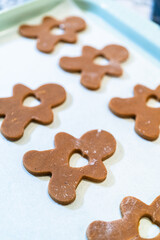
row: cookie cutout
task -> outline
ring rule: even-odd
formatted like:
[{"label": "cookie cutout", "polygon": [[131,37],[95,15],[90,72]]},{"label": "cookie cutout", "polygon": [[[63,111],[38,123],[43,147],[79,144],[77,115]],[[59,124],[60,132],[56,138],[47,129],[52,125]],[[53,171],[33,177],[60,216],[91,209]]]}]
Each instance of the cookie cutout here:
[{"label": "cookie cutout", "polygon": [[[159,226],[160,226],[160,196],[155,199],[151,205],[147,205],[139,200],[133,197],[125,197],[121,203],[120,210],[121,208],[122,219],[110,222],[98,221],[92,222],[89,226],[87,230],[87,234],[88,240],[148,240],[148,238],[141,238],[139,234],[139,224],[140,220],[144,217],[151,219],[153,223]],[[156,237],[152,238],[152,240],[159,240],[160,238],[160,232]]]},{"label": "cookie cutout", "polygon": [[[32,151],[28,152],[24,155],[23,162],[25,168],[32,174],[36,176],[42,176],[51,175],[48,190],[50,195],[52,199],[61,204],[68,204],[74,201],[76,197],[76,189],[78,185],[82,179],[86,179],[95,182],[99,182],[104,181],[107,175],[106,169],[102,161],[108,158],[115,152],[116,146],[116,142],[113,136],[109,133],[105,131],[100,131],[95,130],[85,133],[79,140],[70,135],[62,132],[57,134],[55,137],[55,149],[51,150],[43,151]],[[84,157],[88,159],[88,165],[82,167],[76,168],[70,167],[69,162],[70,157],[75,153],[80,153]]]},{"label": "cookie cutout", "polygon": [[130,117],[135,118],[135,130],[139,136],[143,138],[151,141],[156,140],[159,136],[160,114],[160,108],[153,108],[146,105],[148,99],[152,97],[160,101],[160,85],[154,90],[152,90],[142,85],[136,85],[134,89],[134,97],[125,99],[119,98],[114,98],[110,101],[109,106],[112,112],[119,117],[128,118]]},{"label": "cookie cutout", "polygon": [[[20,26],[19,31],[20,34],[25,37],[32,38],[37,38],[37,48],[42,52],[49,53],[53,51],[55,45],[59,42],[76,43],[77,39],[76,33],[85,29],[86,28],[86,24],[85,22],[82,18],[78,17],[69,17],[61,21],[54,19],[56,18],[50,17],[45,17],[40,25],[30,26],[32,25],[24,25]],[[52,29],[57,28],[57,27],[65,31],[64,32],[64,33],[60,35],[52,34],[51,31]]]},{"label": "cookie cutout", "polygon": [[[123,47],[118,45],[109,45],[100,50],[98,50],[92,47],[88,46],[84,46],[82,50],[82,56],[78,57],[61,57],[59,65],[60,63],[61,68],[65,70],[65,71],[74,72],[82,72],[81,79],[81,84],[85,87],[92,90],[96,90],[100,87],[101,81],[104,75],[116,76],[117,77],[122,75],[122,69],[120,65],[120,63],[125,61],[126,60],[127,60],[129,54],[126,48]],[[106,65],[99,65],[94,63],[95,58],[101,56],[105,58],[110,62]]]},{"label": "cookie cutout", "polygon": [[[53,120],[53,115],[52,108],[57,106],[61,104],[65,101],[66,97],[66,93],[63,87],[59,85],[55,84],[48,84],[40,86],[37,90],[32,90],[25,86],[21,84],[16,84],[13,89],[13,96],[6,98],[0,98],[0,117],[4,117],[1,127],[1,131],[4,136],[9,140],[14,141],[19,139],[23,136],[24,130],[30,122],[34,122],[45,125],[50,124]],[[27,107],[23,105],[23,100],[29,96],[33,96],[41,102],[40,105],[33,107]]]}]

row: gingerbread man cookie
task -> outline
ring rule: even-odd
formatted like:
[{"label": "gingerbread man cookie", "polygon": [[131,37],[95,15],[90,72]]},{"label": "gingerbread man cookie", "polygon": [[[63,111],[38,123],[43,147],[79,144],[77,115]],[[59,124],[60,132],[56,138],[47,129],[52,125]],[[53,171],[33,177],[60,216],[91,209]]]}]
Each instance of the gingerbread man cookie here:
[{"label": "gingerbread man cookie", "polygon": [[[148,240],[148,238],[141,238],[139,234],[139,230],[138,229],[141,218],[146,217],[151,219],[153,223],[158,225],[159,227],[160,225],[160,196],[158,196],[151,205],[147,205],[142,202],[139,200],[133,197],[128,197],[124,198],[121,204],[121,210],[122,218],[121,220],[117,220],[112,222],[96,221],[90,224],[87,230],[87,234],[88,240]],[[160,232],[156,237],[152,238],[152,240],[159,240],[160,238]]]},{"label": "gingerbread man cookie", "polygon": [[152,97],[155,98],[160,101],[160,86],[159,86],[154,90],[152,90],[142,85],[136,85],[134,89],[134,97],[125,99],[118,98],[114,98],[110,101],[109,106],[112,112],[118,116],[120,117],[127,118],[131,117],[135,118],[136,123],[135,124],[135,131],[143,138],[151,141],[157,139],[159,135],[160,115],[160,108],[153,108],[146,105],[147,100]]},{"label": "gingerbread man cookie", "polygon": [[[98,50],[92,47],[88,46],[84,46],[82,50],[82,56],[78,57],[62,57],[60,60],[60,66],[65,70],[71,72],[82,72],[81,79],[81,84],[87,88],[93,90],[100,88],[101,81],[104,75],[106,74],[111,76],[115,76],[117,77],[122,75],[122,69],[120,65],[120,63],[125,61],[128,57],[128,53],[127,49],[121,46],[117,45],[109,45],[100,50]],[[109,61],[108,65],[99,65],[94,63],[94,58],[101,56],[105,58]]]},{"label": "gingerbread man cookie", "polygon": [[[66,97],[66,93],[63,87],[59,85],[55,84],[48,84],[41,86],[36,90],[32,90],[25,86],[21,84],[16,84],[13,89],[13,96],[6,98],[0,98],[0,117],[4,117],[1,127],[1,132],[7,139],[12,141],[20,139],[23,135],[25,127],[32,121],[42,124],[49,124],[53,121],[53,117],[52,108],[57,106],[61,104],[65,101]],[[29,107],[23,106],[24,99],[29,96],[33,96],[41,101],[40,105],[33,107]]]},{"label": "gingerbread man cookie", "polygon": [[[86,25],[85,21],[82,18],[78,17],[69,17],[61,21],[54,19],[56,18],[50,17],[45,17],[40,25],[32,26],[28,25],[24,25],[20,26],[19,31],[22,36],[30,38],[37,38],[37,48],[41,51],[47,53],[49,53],[53,51],[55,45],[60,41],[70,43],[74,43],[78,40],[77,39],[76,33],[85,29]],[[56,35],[51,33],[51,30],[55,28],[59,28],[65,31],[64,32],[64,33],[60,35]]]},{"label": "gingerbread man cookie", "polygon": [[[79,140],[70,135],[66,133],[58,133],[55,137],[55,149],[39,152],[41,151],[32,151],[28,152],[24,155],[23,162],[26,169],[32,174],[36,176],[42,176],[51,175],[48,190],[50,195],[52,199],[61,204],[68,204],[74,201],[76,197],[76,189],[78,185],[82,179],[86,179],[95,182],[100,182],[106,179],[107,173],[106,169],[102,161],[108,158],[115,152],[116,146],[116,142],[113,136],[109,133],[105,131],[100,131],[95,130],[85,133]],[[70,167],[69,162],[70,157],[75,153],[80,153],[84,157],[88,159],[88,165],[82,167],[76,168]]]}]

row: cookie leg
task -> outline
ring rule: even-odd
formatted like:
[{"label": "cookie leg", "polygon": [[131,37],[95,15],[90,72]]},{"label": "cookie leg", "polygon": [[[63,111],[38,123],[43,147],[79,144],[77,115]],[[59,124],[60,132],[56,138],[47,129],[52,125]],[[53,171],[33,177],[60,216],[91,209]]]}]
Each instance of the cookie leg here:
[{"label": "cookie leg", "polygon": [[53,200],[63,205],[66,205],[74,201],[76,197],[76,186],[74,186],[78,184],[75,184],[74,179],[71,179],[70,181],[68,174],[67,174],[65,179],[63,176],[67,173],[63,173],[61,171],[61,176],[59,172],[55,171],[53,174],[52,178],[51,178],[49,183],[48,190],[49,194]]},{"label": "cookie leg", "polygon": [[85,176],[84,178],[91,181],[96,182],[101,182],[105,180],[107,175],[107,171],[102,161],[96,161],[95,163],[94,158],[92,162],[92,159],[86,167],[84,167],[84,176]]},{"label": "cookie leg", "polygon": [[37,48],[42,52],[46,53],[50,53],[54,50],[54,46],[56,45],[58,41],[58,37],[54,36],[53,36],[47,32],[47,33],[42,36],[42,35],[38,38],[37,43]]},{"label": "cookie leg", "polygon": [[5,117],[4,121],[2,123],[1,128],[1,132],[4,136],[6,138],[11,141],[15,141],[19,139],[23,136],[24,132],[25,125],[23,120],[22,123],[19,119],[19,116],[16,116],[16,113],[15,116],[16,117],[11,116]]}]

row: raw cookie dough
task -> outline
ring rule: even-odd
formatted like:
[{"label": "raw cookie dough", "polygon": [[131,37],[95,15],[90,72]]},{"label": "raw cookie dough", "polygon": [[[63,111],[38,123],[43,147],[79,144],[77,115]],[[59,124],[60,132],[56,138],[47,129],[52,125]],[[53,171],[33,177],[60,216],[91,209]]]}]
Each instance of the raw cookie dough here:
[{"label": "raw cookie dough", "polygon": [[[60,66],[65,70],[71,72],[82,72],[81,79],[81,84],[87,88],[93,90],[100,88],[101,81],[103,77],[105,74],[118,77],[122,75],[122,69],[120,65],[120,63],[126,61],[126,58],[127,60],[129,54],[126,48],[123,47],[118,45],[109,45],[100,50],[98,50],[92,47],[88,46],[84,46],[82,50],[82,56],[78,57],[62,57],[60,60]],[[102,56],[108,60],[110,61],[107,65],[99,65],[94,63],[94,58],[101,56]]]},{"label": "raw cookie dough", "polygon": [[[47,53],[49,53],[53,51],[55,45],[60,41],[70,43],[75,43],[77,40],[77,32],[84,30],[86,28],[86,24],[84,20],[82,18],[78,17],[69,17],[61,21],[55,19],[55,18],[51,17],[47,16],[49,17],[45,17],[40,25],[30,26],[32,25],[24,25],[20,26],[19,31],[20,34],[25,37],[32,38],[37,38],[37,48],[41,51]],[[60,35],[53,34],[52,35],[51,30],[55,28],[59,28],[65,31],[64,32],[64,33]]]},{"label": "raw cookie dough", "polygon": [[[122,219],[110,222],[98,221],[92,222],[89,226],[87,230],[87,234],[88,240],[148,240],[148,237],[147,239],[143,238],[140,237],[138,228],[141,218],[146,217],[151,219],[153,223],[158,225],[159,227],[160,225],[160,196],[158,196],[151,205],[147,205],[145,204],[139,200],[133,197],[127,197],[122,200],[120,208],[121,208]],[[160,240],[160,232],[156,237],[152,238],[152,240]]]},{"label": "raw cookie dough", "polygon": [[[102,161],[108,158],[115,152],[116,146],[116,142],[113,136],[109,133],[105,131],[93,130],[86,133],[79,139],[77,139],[70,135],[62,132],[57,134],[55,137],[55,149],[44,151],[32,151],[28,152],[24,155],[23,162],[26,169],[32,174],[36,176],[42,176],[51,175],[48,190],[50,195],[52,199],[61,204],[68,204],[74,201],[76,197],[76,189],[78,185],[82,179],[86,179],[95,182],[99,182],[104,181],[107,175],[106,169]],[[76,168],[70,167],[69,162],[70,157],[75,153],[80,153],[84,157],[88,159],[88,165],[82,167]]]},{"label": "raw cookie dough", "polygon": [[160,108],[153,108],[146,105],[147,100],[150,98],[156,98],[159,102],[160,100],[160,85],[154,90],[152,90],[142,85],[136,85],[134,89],[134,97],[130,98],[123,99],[121,98],[114,98],[110,100],[109,106],[112,112],[118,116],[121,117],[125,118],[129,118],[130,117],[135,118],[135,130],[139,136],[140,135],[143,138],[152,141],[152,140],[156,140],[159,136],[160,114]]},{"label": "raw cookie dough", "polygon": [[[4,117],[1,127],[1,132],[7,139],[12,141],[20,139],[23,135],[25,127],[32,121],[42,124],[49,124],[53,121],[53,117],[52,108],[57,106],[61,104],[65,101],[66,97],[66,93],[63,87],[59,85],[55,84],[47,84],[40,86],[37,90],[32,90],[25,86],[21,84],[16,84],[13,89],[13,96],[6,98],[0,98],[0,117]],[[23,100],[29,96],[33,96],[42,102],[37,106],[31,107],[27,107],[23,105]]]}]

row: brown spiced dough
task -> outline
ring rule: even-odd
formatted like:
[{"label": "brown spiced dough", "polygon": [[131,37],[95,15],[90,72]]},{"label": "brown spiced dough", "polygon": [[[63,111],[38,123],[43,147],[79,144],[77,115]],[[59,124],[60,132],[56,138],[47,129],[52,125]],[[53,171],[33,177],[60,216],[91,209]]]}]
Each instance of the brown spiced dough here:
[{"label": "brown spiced dough", "polygon": [[[60,60],[60,66],[65,70],[71,72],[82,72],[81,79],[81,84],[87,88],[93,90],[100,88],[101,81],[104,75],[106,74],[111,76],[115,76],[117,77],[122,75],[122,69],[120,65],[120,63],[126,61],[126,58],[127,60],[129,54],[126,48],[123,47],[118,45],[109,45],[100,50],[98,50],[92,47],[88,46],[84,46],[82,50],[82,56],[78,57],[62,57]],[[107,65],[99,65],[94,63],[94,59],[99,56],[101,56],[110,61]]]},{"label": "brown spiced dough", "polygon": [[[147,205],[142,202],[139,200],[133,197],[125,197],[121,203],[120,210],[121,208],[122,219],[110,222],[98,221],[92,222],[89,226],[87,230],[87,234],[88,240],[148,240],[148,238],[141,238],[139,234],[139,223],[141,219],[141,218],[146,217],[151,219],[153,223],[158,225],[159,227],[160,225],[160,196],[158,196],[151,205]],[[150,240],[160,240],[160,233],[155,237]]]},{"label": "brown spiced dough", "polygon": [[160,115],[160,108],[153,108],[146,105],[146,101],[147,102],[149,98],[156,98],[159,102],[160,100],[160,86],[159,86],[154,90],[152,90],[142,85],[136,85],[134,89],[134,97],[130,98],[123,99],[121,98],[114,98],[110,100],[109,106],[112,112],[118,116],[121,117],[125,118],[129,118],[130,117],[135,118],[135,130],[139,136],[140,135],[143,138],[151,141],[157,139],[159,135]]},{"label": "brown spiced dough", "polygon": [[[12,141],[20,139],[23,136],[24,130],[28,124],[32,121],[36,122],[40,124],[49,124],[53,121],[53,117],[52,108],[57,106],[61,104],[65,101],[66,97],[66,93],[63,87],[59,85],[55,84],[47,84],[40,86],[37,90],[33,90],[21,84],[16,84],[13,89],[13,96],[6,98],[0,98],[0,117],[4,117],[1,127],[1,132],[7,139]],[[41,102],[38,106],[31,107],[23,106],[23,100],[29,96],[33,96]]]},{"label": "brown spiced dough", "polygon": [[[76,33],[85,29],[86,28],[86,24],[84,20],[82,18],[78,17],[69,17],[61,21],[55,19],[55,18],[51,17],[47,16],[49,17],[45,17],[40,25],[33,25],[35,26],[28,25],[24,25],[20,26],[19,31],[20,34],[25,37],[32,38],[37,38],[37,48],[41,51],[47,53],[49,53],[53,51],[55,45],[60,41],[70,43],[74,43],[77,41],[77,37]],[[60,35],[52,34],[51,31],[52,29],[57,28],[57,27],[65,31],[64,32],[64,33]]]},{"label": "brown spiced dough", "polygon": [[[109,133],[105,131],[92,130],[86,133],[79,139],[77,139],[72,136],[68,134],[63,132],[59,133],[55,136],[55,149],[44,151],[32,151],[28,152],[24,155],[23,162],[26,169],[32,174],[36,176],[42,176],[51,175],[48,190],[50,195],[52,199],[61,204],[68,204],[74,201],[76,197],[76,189],[78,185],[82,179],[86,179],[95,182],[100,182],[106,179],[107,173],[106,169],[102,161],[108,158],[115,152],[116,146],[116,142],[113,136]],[[88,165],[82,167],[76,168],[70,167],[69,162],[70,157],[75,153],[80,153],[84,157],[88,159]]]}]

